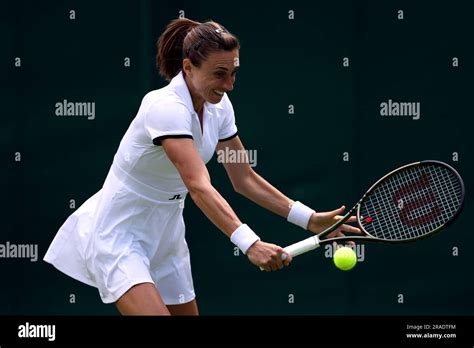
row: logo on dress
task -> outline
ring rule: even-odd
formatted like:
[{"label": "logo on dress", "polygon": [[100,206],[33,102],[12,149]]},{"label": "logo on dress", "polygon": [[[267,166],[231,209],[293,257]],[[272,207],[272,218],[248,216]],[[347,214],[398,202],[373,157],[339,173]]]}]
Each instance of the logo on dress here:
[{"label": "logo on dress", "polygon": [[182,198],[180,194],[176,194],[178,195],[175,195],[171,198],[168,200],[181,200]]}]

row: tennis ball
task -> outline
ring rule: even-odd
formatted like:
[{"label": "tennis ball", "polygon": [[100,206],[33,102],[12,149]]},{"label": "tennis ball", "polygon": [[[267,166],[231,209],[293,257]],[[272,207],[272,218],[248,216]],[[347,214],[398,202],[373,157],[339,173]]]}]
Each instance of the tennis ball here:
[{"label": "tennis ball", "polygon": [[346,271],[350,270],[355,266],[357,262],[357,258],[355,253],[352,248],[346,247],[342,247],[338,249],[337,249],[333,257],[334,264],[341,270]]}]

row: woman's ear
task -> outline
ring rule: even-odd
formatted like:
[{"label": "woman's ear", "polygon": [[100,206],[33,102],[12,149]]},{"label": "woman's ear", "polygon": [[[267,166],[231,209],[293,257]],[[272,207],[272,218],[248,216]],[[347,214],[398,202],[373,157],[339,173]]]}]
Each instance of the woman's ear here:
[{"label": "woman's ear", "polygon": [[192,64],[189,58],[186,58],[183,60],[182,67],[183,70],[187,76],[192,77]]}]

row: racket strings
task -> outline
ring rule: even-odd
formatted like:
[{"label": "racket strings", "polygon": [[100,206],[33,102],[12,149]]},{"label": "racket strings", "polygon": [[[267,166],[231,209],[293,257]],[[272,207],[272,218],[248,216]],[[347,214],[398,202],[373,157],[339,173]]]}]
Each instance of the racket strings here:
[{"label": "racket strings", "polygon": [[408,168],[397,173],[380,182],[378,186],[365,197],[361,205],[360,215],[364,217],[361,223],[365,230],[374,237],[391,240],[404,240],[419,237],[434,231],[450,220],[457,211],[462,203],[462,185],[457,176],[446,167],[432,164],[427,164]]},{"label": "racket strings", "polygon": [[[443,167],[437,166],[426,167],[419,168],[422,169],[421,180],[417,181],[414,187],[415,197],[404,197],[408,204],[399,213],[400,220],[404,225],[419,226],[418,230],[411,231],[409,237],[416,237],[430,232],[447,222],[456,211],[459,204],[455,204],[452,200],[453,195],[452,185],[448,184],[457,179],[451,172]],[[459,193],[462,193],[460,188]]]}]

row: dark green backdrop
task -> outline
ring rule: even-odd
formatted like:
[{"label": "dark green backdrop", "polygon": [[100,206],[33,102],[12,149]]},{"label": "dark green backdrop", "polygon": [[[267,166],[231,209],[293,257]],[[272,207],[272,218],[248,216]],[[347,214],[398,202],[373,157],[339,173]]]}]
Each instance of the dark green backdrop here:
[{"label": "dark green backdrop", "polygon": [[[72,212],[70,200],[76,201],[76,208],[101,187],[122,136],[135,115],[142,97],[149,91],[166,85],[154,67],[155,41],[169,21],[181,15],[200,21],[212,19],[221,23],[241,39],[241,67],[231,96],[240,134],[246,148],[258,151],[256,171],[293,199],[299,200],[319,211],[332,210],[343,204],[350,207],[376,179],[400,165],[423,159],[438,159],[451,164],[464,176],[467,192],[464,212],[449,230],[419,243],[400,246],[365,244],[364,258],[352,272],[337,271],[324,248],[296,258],[290,268],[274,273],[262,273],[242,256],[234,256],[233,245],[204,216],[188,197],[185,216],[198,302],[202,314],[306,314],[313,315],[474,314],[472,265],[473,231],[469,221],[473,211],[470,188],[473,175],[471,130],[473,65],[472,31],[473,2],[440,3],[424,2],[335,1],[321,3],[278,1],[244,3],[215,1],[70,1],[58,2],[9,1],[1,4],[1,27],[0,78],[2,83],[1,148],[1,242],[38,244],[39,260],[0,258],[0,314],[117,314],[113,305],[103,305],[96,289],[72,280],[41,260],[58,228]],[[249,224],[264,240],[284,246],[310,235],[305,231],[264,210],[234,193],[223,169],[214,156],[208,166],[215,187],[224,195],[242,220]],[[388,100],[421,103],[421,118],[381,117],[379,104]],[[96,118],[55,116],[55,103],[65,100],[96,103]],[[15,67],[15,57],[21,58],[21,67]],[[124,58],[130,57],[130,67],[124,67]],[[349,58],[349,66],[342,65],[344,57]],[[75,10],[75,19],[70,19],[70,10]],[[458,57],[458,66],[453,66],[453,57]],[[21,154],[21,161],[14,161],[17,153]],[[295,19],[288,19],[292,9]],[[343,161],[347,151],[350,161]]]}]

